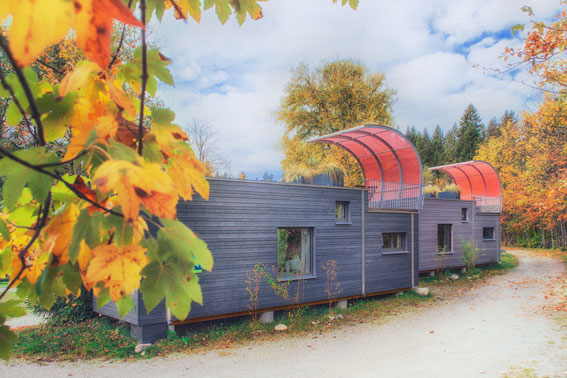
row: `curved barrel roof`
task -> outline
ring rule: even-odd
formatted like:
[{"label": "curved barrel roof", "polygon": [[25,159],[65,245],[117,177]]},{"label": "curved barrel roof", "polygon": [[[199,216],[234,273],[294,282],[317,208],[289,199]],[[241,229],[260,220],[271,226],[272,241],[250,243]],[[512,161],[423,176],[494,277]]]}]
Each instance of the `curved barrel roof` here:
[{"label": "curved barrel roof", "polygon": [[461,199],[468,199],[477,201],[477,206],[483,207],[485,211],[495,211],[499,212],[501,209],[501,183],[497,172],[493,166],[489,163],[484,161],[470,161],[465,162],[435,167],[429,168],[431,170],[439,170],[448,174],[461,189]]},{"label": "curved barrel roof", "polygon": [[420,157],[411,142],[400,132],[389,127],[374,125],[363,125],[357,127],[307,140],[312,143],[324,143],[338,146],[350,152],[358,161],[362,169],[365,179],[422,185],[422,169]]},{"label": "curved barrel roof", "polygon": [[390,208],[417,209],[421,207],[422,167],[420,157],[412,143],[401,133],[393,128],[369,124],[307,140],[311,143],[325,143],[340,147],[351,153],[361,166],[365,181],[365,185],[369,190],[369,202],[371,207],[380,208]]}]

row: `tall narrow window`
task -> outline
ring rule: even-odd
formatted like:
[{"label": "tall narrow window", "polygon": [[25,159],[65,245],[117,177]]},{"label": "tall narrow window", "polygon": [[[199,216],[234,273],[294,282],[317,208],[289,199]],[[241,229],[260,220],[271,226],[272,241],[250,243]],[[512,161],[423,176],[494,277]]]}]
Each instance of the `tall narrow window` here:
[{"label": "tall narrow window", "polygon": [[383,233],[383,252],[406,251],[406,233]]},{"label": "tall narrow window", "polygon": [[452,252],[452,224],[438,224],[438,252],[443,253]]},{"label": "tall narrow window", "polygon": [[468,220],[468,208],[462,208],[462,222],[467,222]]},{"label": "tall narrow window", "polygon": [[313,232],[313,228],[278,228],[278,273],[280,277],[285,277],[302,276],[312,274],[312,264],[313,244],[312,240]]},{"label": "tall narrow window", "polygon": [[494,240],[494,227],[483,227],[483,240]]},{"label": "tall narrow window", "polygon": [[336,204],[336,222],[339,223],[345,223],[350,221],[349,218],[349,202],[347,201],[337,201]]}]

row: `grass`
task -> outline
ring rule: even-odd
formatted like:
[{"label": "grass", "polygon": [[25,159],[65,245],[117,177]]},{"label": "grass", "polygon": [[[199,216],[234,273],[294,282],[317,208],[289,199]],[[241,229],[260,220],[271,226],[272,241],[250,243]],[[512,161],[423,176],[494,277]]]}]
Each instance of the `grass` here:
[{"label": "grass", "polygon": [[23,329],[18,334],[20,340],[14,347],[14,357],[26,357],[35,361],[69,360],[98,358],[111,359],[121,359],[134,356],[136,342],[129,337],[129,328],[118,326],[108,319],[100,318],[86,321],[81,323],[64,326],[60,325],[43,324],[37,327]]},{"label": "grass", "polygon": [[[94,319],[82,323],[59,326],[48,324],[19,331],[20,342],[15,345],[14,357],[36,361],[74,360],[99,358],[106,359],[129,359],[150,358],[154,356],[164,356],[176,352],[189,353],[202,350],[218,349],[220,353],[227,353],[223,349],[260,340],[270,340],[293,336],[310,335],[315,336],[339,328],[364,323],[382,322],[394,316],[409,311],[420,311],[437,303],[448,292],[456,296],[461,290],[455,290],[455,285],[466,289],[482,282],[484,278],[507,272],[518,264],[518,259],[509,254],[503,254],[501,264],[477,268],[465,279],[450,282],[443,273],[433,278],[420,279],[420,285],[432,288],[434,295],[420,296],[411,291],[391,295],[351,301],[348,309],[333,311],[337,318],[330,320],[328,305],[303,308],[297,311],[300,316],[290,317],[287,312],[276,313],[275,323],[265,324],[254,322],[248,317],[224,320],[189,326],[177,334],[169,331],[168,338],[155,343],[142,355],[134,352],[136,342],[129,338],[129,330],[105,318]],[[281,323],[286,324],[289,328],[288,332],[279,333],[274,330],[274,325]]]}]

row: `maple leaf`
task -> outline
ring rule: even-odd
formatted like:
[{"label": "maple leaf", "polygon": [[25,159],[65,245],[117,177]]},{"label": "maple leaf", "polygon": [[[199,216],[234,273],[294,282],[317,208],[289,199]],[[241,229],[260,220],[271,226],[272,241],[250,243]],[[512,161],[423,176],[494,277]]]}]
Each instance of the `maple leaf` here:
[{"label": "maple leaf", "polygon": [[143,27],[142,23],[134,17],[132,13],[124,3],[120,0],[74,0],[73,3],[75,11],[75,27],[77,34],[77,41],[78,45],[84,52],[87,57],[96,63],[102,68],[106,68],[109,64],[111,55],[110,46],[112,30],[112,21],[115,19],[124,23],[136,26]]},{"label": "maple leaf", "polygon": [[204,175],[205,168],[202,164],[196,157],[189,154],[186,154],[178,158],[170,158],[169,161],[170,166],[167,172],[168,176],[172,179],[174,185],[181,197],[186,200],[191,200],[194,188],[204,199],[208,200],[209,196],[209,184]]},{"label": "maple leaf", "polygon": [[130,245],[120,248],[113,244],[108,245],[104,244],[97,247],[91,251],[92,258],[88,266],[84,281],[85,287],[90,290],[97,282],[104,282],[104,287],[109,289],[112,298],[115,302],[123,297],[132,293],[139,288],[141,278],[140,273],[142,269],[147,263],[147,258],[145,254],[145,248],[138,245]]},{"label": "maple leaf", "polygon": [[170,178],[161,168],[160,164],[150,163],[145,163],[142,159],[135,162],[120,160],[110,160],[103,163],[97,170],[93,178],[93,183],[103,195],[112,191],[116,193],[124,215],[128,223],[133,223],[138,215],[141,203],[152,213],[160,217],[174,218],[176,214],[177,194]]},{"label": "maple leaf", "polygon": [[46,47],[55,43],[62,39],[67,33],[72,25],[73,3],[69,1],[55,0],[44,0],[40,1],[28,0],[22,0],[18,1],[0,1],[0,22],[4,20],[8,15],[12,14],[13,18],[9,31],[10,41],[10,48],[17,62],[21,66],[25,66],[33,62],[35,58],[43,52]]},{"label": "maple leaf", "polygon": [[53,247],[52,253],[56,258],[54,261],[56,265],[64,265],[69,261],[68,250],[69,246],[70,246],[73,233],[73,229],[80,212],[79,208],[71,202],[62,213],[52,219],[43,232],[51,237],[55,237],[55,243]]}]

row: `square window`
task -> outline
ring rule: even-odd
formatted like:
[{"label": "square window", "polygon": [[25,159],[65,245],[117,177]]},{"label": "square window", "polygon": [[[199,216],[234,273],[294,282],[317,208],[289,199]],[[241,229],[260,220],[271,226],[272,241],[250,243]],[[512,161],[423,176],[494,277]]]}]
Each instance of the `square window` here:
[{"label": "square window", "polygon": [[313,238],[313,228],[278,228],[278,273],[279,277],[285,277],[302,276],[312,274]]},{"label": "square window", "polygon": [[337,201],[336,204],[336,221],[339,222],[349,222],[349,202],[347,201]]},{"label": "square window", "polygon": [[494,240],[494,227],[483,227],[483,240]]},{"label": "square window", "polygon": [[462,222],[467,222],[468,220],[468,208],[462,208]]},{"label": "square window", "polygon": [[383,233],[383,251],[387,252],[392,251],[405,251],[406,239],[406,233]]},{"label": "square window", "polygon": [[452,224],[438,224],[438,252],[443,253],[452,252]]}]

